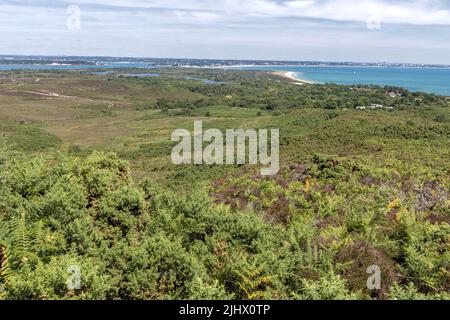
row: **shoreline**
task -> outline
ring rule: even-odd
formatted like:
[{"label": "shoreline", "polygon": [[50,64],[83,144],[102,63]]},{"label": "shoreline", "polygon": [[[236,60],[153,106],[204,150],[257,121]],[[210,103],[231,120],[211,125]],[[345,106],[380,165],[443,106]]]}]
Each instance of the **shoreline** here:
[{"label": "shoreline", "polygon": [[292,81],[299,85],[310,84],[317,84],[317,83],[298,78],[296,75],[296,73],[291,71],[272,71],[271,74],[282,77],[284,78]]},{"label": "shoreline", "polygon": [[[309,81],[302,79],[296,77],[296,73],[291,71],[271,71],[270,74],[284,78],[293,82],[293,84],[299,85],[312,84],[324,84],[317,82]],[[450,101],[450,95],[438,94],[439,95],[446,98]]]}]

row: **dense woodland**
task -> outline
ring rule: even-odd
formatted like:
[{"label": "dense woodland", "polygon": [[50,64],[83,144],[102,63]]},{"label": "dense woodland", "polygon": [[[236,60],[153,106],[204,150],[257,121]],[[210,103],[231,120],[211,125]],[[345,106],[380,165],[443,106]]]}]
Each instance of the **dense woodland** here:
[{"label": "dense woodland", "polygon": [[[288,80],[263,72],[251,72],[168,68],[154,71],[159,77],[125,77],[120,69],[102,76],[73,72],[11,72],[4,76],[19,79],[41,79],[30,83],[22,80],[27,92],[51,88],[71,98],[61,100],[25,95],[15,102],[10,117],[2,108],[0,126],[0,299],[390,299],[450,299],[450,108],[445,97],[387,87],[292,84]],[[203,118],[208,127],[229,128],[281,127],[281,171],[274,177],[262,177],[255,166],[173,166],[170,162],[170,132],[175,128],[192,126],[193,119]],[[381,288],[373,290],[367,289],[367,268],[374,265],[381,269]],[[88,136],[72,137],[68,128],[101,133],[107,137],[87,144]],[[70,266],[78,266],[81,272],[81,288],[67,288]],[[26,110],[32,105],[53,108],[50,115],[19,113],[21,105]],[[1,104],[11,101],[5,84],[0,83]],[[354,108],[373,104],[384,105],[380,110],[358,110]],[[50,117],[58,112],[57,121]],[[114,125],[103,127],[109,120]]]}]

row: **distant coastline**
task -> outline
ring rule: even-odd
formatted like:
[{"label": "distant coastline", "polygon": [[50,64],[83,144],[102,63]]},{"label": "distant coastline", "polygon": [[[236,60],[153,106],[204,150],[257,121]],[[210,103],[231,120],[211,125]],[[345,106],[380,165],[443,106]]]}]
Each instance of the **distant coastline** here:
[{"label": "distant coastline", "polygon": [[311,83],[318,84],[332,83],[340,85],[366,85],[389,86],[393,87],[404,88],[412,92],[419,92],[432,93],[443,96],[450,96],[450,69],[438,68],[400,68],[396,67],[388,68],[361,67],[357,66],[353,67],[345,66],[341,67],[333,66],[334,67],[286,66],[271,67],[265,66],[249,67],[235,68],[240,70],[263,71],[288,79],[299,84]]},{"label": "distant coastline", "polygon": [[47,56],[37,55],[10,55],[0,54],[0,64],[45,64],[58,63],[75,65],[80,64],[106,65],[117,63],[121,64],[130,63],[140,63],[160,67],[164,66],[191,67],[269,67],[291,66],[302,67],[360,67],[391,68],[438,68],[449,69],[450,65],[446,64],[403,63],[387,62],[380,62],[322,61],[300,61],[278,60],[261,60],[239,59],[178,58],[167,58],[133,57],[89,56],[59,56],[51,55]]},{"label": "distant coastline", "polygon": [[31,56],[0,56],[0,72],[18,70],[73,70],[96,69],[102,70],[107,69],[150,69],[171,67],[186,68],[199,68],[212,69],[264,71],[271,74],[276,75],[280,78],[288,79],[290,83],[299,85],[332,83],[342,85],[371,85],[401,87],[414,92],[423,92],[446,96],[450,96],[450,68],[446,65],[438,65],[386,63],[323,62],[309,62],[240,60],[181,59],[105,57]]}]

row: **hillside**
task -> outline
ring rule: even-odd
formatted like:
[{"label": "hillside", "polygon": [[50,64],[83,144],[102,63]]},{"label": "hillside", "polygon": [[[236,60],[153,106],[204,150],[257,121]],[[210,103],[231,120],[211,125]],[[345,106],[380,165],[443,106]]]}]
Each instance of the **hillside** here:
[{"label": "hillside", "polygon": [[[450,111],[448,98],[391,87],[294,84],[287,79],[267,72],[227,71],[212,69],[163,68],[150,71],[113,69],[96,73],[73,71],[13,71],[0,73],[0,298],[9,299],[411,299],[450,299]],[[280,173],[271,177],[260,176],[258,166],[173,165],[169,157],[174,144],[169,137],[176,128],[193,129],[194,120],[202,120],[205,128],[280,128]],[[82,273],[81,289],[67,289],[67,269],[76,265]],[[367,289],[368,269],[378,265],[382,276],[379,290]]]}]

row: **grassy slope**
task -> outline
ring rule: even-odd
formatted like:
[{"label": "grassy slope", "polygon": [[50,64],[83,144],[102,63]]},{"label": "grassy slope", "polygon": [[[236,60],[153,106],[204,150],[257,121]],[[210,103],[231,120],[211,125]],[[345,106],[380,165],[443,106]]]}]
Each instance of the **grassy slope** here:
[{"label": "grassy slope", "polygon": [[[164,69],[162,78],[137,79],[108,76],[91,76],[77,73],[67,74],[14,74],[0,80],[1,131],[15,137],[23,137],[24,131],[32,141],[41,141],[36,144],[38,150],[45,146],[58,146],[60,141],[62,149],[106,149],[115,151],[132,161],[136,177],[146,176],[152,168],[158,167],[158,178],[162,178],[171,171],[177,170],[167,162],[170,151],[170,134],[176,128],[192,128],[194,119],[203,119],[206,127],[229,128],[255,128],[272,126],[282,128],[282,163],[288,163],[296,159],[305,160],[314,152],[366,158],[378,164],[381,159],[391,157],[435,168],[445,166],[449,148],[449,122],[438,123],[432,119],[441,113],[449,120],[450,113],[448,108],[430,107],[413,108],[391,112],[381,111],[329,110],[305,108],[294,110],[284,110],[275,116],[273,111],[260,109],[257,100],[275,96],[296,97],[291,92],[303,91],[303,88],[265,79],[266,75],[235,72],[212,74],[196,70]],[[190,109],[188,114],[176,106],[167,112],[152,109],[161,98],[183,104],[203,99],[207,102],[200,108]],[[183,74],[218,80],[229,80],[220,93],[204,94],[210,86],[195,81],[182,79]],[[250,107],[232,107],[229,100],[247,103]],[[32,93],[57,93],[63,97],[40,96]],[[283,86],[292,88],[287,94],[279,88]],[[240,78],[238,82],[230,80]],[[24,144],[30,144],[21,138]]]}]

